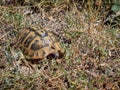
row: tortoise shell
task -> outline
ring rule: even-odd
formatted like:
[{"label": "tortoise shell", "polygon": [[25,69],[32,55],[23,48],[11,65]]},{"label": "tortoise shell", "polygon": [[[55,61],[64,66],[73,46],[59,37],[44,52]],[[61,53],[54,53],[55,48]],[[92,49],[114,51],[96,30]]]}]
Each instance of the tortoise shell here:
[{"label": "tortoise shell", "polygon": [[34,28],[29,27],[29,28],[24,29],[23,31],[19,33],[18,38],[16,38],[16,40],[13,46],[15,48],[20,48],[25,56],[27,56],[27,59],[42,59],[52,54],[59,57],[60,55],[64,53],[64,51],[61,46],[57,39],[56,39],[52,33],[48,32],[45,30],[41,30],[37,28],[34,27]]}]

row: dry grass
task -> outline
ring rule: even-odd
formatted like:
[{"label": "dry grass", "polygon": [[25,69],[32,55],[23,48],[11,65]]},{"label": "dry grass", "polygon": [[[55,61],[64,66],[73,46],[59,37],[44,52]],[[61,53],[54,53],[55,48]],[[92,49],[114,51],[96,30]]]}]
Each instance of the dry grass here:
[{"label": "dry grass", "polygon": [[[29,6],[14,6],[10,7],[4,6],[0,6],[0,50],[1,48],[0,55],[0,89],[3,90],[42,90],[116,90],[120,89],[120,42],[119,40],[120,30],[119,28],[113,28],[110,26],[106,26],[103,24],[103,20],[105,17],[100,14],[98,10],[96,10],[89,6],[79,11],[75,3],[66,2],[61,4],[54,3],[52,7],[47,12],[48,6],[44,2],[35,4],[39,6],[37,9],[38,12],[33,12]],[[36,25],[41,26],[49,31],[53,32],[60,41],[65,51],[64,57],[60,59],[44,60],[40,61],[35,65],[36,71],[22,65],[19,65],[18,62],[20,59],[21,54],[20,50],[16,51],[14,55],[12,55],[10,44],[15,36],[17,35],[18,30],[20,30],[24,27],[31,26]]]}]

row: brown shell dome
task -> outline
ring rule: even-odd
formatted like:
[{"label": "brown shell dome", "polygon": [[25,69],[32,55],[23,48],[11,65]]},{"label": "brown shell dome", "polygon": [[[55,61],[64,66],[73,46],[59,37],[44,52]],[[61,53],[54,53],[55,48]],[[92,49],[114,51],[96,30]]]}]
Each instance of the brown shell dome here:
[{"label": "brown shell dome", "polygon": [[51,54],[53,54],[59,56],[59,55],[64,53],[64,51],[57,39],[56,39],[52,33],[48,32],[45,30],[41,30],[37,28],[32,28],[30,27],[25,29],[17,35],[19,36],[17,37],[13,46],[15,48],[19,48],[24,52],[22,53],[30,58],[27,59],[42,59],[46,57]]}]

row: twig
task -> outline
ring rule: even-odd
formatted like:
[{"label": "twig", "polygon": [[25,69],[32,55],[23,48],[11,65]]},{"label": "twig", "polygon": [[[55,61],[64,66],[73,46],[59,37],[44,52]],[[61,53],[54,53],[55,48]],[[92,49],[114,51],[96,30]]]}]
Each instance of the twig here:
[{"label": "twig", "polygon": [[10,31],[0,37],[0,41],[3,37],[7,36],[10,32]]}]

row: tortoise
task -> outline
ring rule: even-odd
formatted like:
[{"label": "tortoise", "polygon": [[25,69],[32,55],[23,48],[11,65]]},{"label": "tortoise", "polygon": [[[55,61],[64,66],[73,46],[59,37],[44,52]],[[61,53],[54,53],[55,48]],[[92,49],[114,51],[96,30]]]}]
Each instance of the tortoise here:
[{"label": "tortoise", "polygon": [[15,40],[13,46],[15,48],[20,48],[23,53],[24,56],[26,56],[26,59],[34,60],[38,59],[37,60],[39,59],[40,60],[45,58],[49,56],[50,55],[54,55],[55,57],[59,57],[64,54],[64,51],[60,44],[60,43],[55,37],[53,33],[49,32],[44,29],[40,29],[36,27],[30,27],[23,29],[18,35],[18,36]]}]

